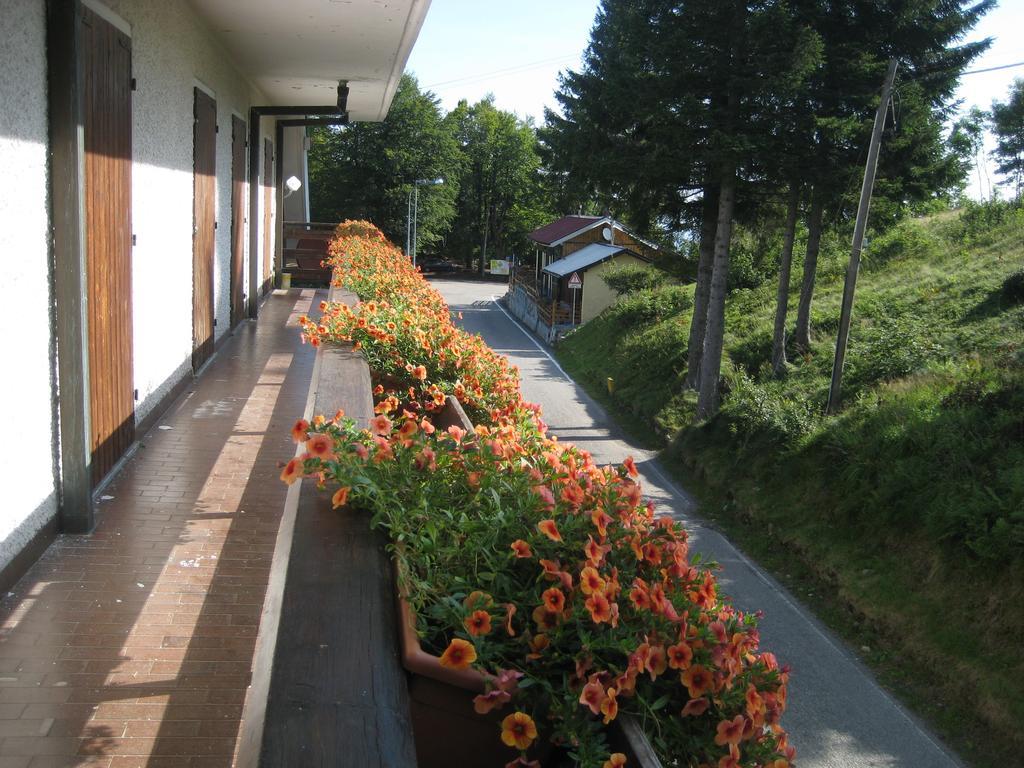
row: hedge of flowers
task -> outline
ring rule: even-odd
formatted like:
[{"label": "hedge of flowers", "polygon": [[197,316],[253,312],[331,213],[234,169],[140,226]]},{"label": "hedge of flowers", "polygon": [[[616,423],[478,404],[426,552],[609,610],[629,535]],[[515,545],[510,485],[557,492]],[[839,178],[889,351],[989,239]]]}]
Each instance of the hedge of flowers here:
[{"label": "hedge of flowers", "polygon": [[334,284],[355,292],[362,301],[353,309],[339,303],[321,305],[322,316],[317,321],[300,317],[304,339],[317,346],[322,340],[351,341],[366,357],[377,386],[375,396],[395,411],[400,404],[415,411],[431,411],[443,406],[446,394],[455,394],[474,423],[491,422],[523,406],[517,373],[504,357],[493,352],[479,337],[466,333],[454,324],[447,304],[411,264],[376,228],[365,222],[343,222],[329,248],[329,259],[334,271]]},{"label": "hedge of flowers", "polygon": [[[295,424],[293,436],[306,450],[281,473],[287,483],[307,475],[332,488],[335,506],[370,511],[372,524],[388,531],[404,591],[416,612],[423,647],[438,654],[444,667],[479,670],[487,679],[487,689],[472,702],[479,713],[503,712],[498,738],[520,753],[508,766],[537,766],[542,741],[558,745],[580,766],[608,768],[626,764],[624,754],[610,752],[604,728],[625,711],[635,715],[668,765],[785,768],[795,755],[779,722],[785,708],[788,673],[770,653],[760,651],[756,617],[738,611],[720,594],[713,567],[690,554],[686,530],[643,500],[632,459],[617,467],[597,467],[588,453],[547,436],[537,408],[521,401],[516,372],[481,342],[456,328],[442,299],[369,224],[345,222],[331,249],[338,282],[356,291],[362,301],[353,311],[326,305],[324,321],[304,321],[304,335],[315,344],[334,339],[358,342],[375,368],[377,416],[366,430],[340,415]],[[478,419],[475,433],[435,427],[432,413],[453,393]]]}]

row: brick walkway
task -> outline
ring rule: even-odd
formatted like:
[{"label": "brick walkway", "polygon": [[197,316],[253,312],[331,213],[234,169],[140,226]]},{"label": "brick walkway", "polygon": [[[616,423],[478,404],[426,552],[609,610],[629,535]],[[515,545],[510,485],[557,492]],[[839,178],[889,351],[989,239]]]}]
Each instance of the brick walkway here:
[{"label": "brick walkway", "polygon": [[105,491],[98,509],[98,525],[92,536],[61,536],[0,604],[0,768],[36,768],[83,765],[116,768],[218,768],[231,766],[285,490],[276,463],[294,453],[288,428],[305,408],[314,358],[311,348],[299,344],[296,318],[320,300],[314,290],[272,295],[256,323],[243,323],[192,387],[141,441],[140,449]]}]

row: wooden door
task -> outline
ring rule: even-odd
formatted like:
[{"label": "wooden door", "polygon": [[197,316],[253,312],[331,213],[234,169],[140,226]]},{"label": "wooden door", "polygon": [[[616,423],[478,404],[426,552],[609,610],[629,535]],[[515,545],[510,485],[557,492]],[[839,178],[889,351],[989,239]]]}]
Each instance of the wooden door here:
[{"label": "wooden door", "polygon": [[199,88],[194,88],[194,217],[193,240],[193,372],[198,371],[214,352],[214,310],[213,277],[215,243],[216,117],[216,101]]},{"label": "wooden door", "polygon": [[246,161],[246,124],[240,117],[232,116],[232,181],[231,204],[232,217],[231,226],[231,286],[230,290],[231,326],[233,327],[246,316],[243,290],[244,280],[244,257]]},{"label": "wooden door", "polygon": [[131,38],[85,7],[82,16],[81,60],[83,89],[85,160],[84,196],[86,259],[91,468],[94,485],[107,475],[134,440],[134,398],[132,348],[131,211],[132,115],[131,80]]},{"label": "wooden door", "polygon": [[273,145],[270,139],[264,138],[264,161],[263,184],[264,194],[263,239],[263,280],[262,293],[266,293],[269,288],[269,282],[271,274],[273,219],[273,196],[274,182]]}]

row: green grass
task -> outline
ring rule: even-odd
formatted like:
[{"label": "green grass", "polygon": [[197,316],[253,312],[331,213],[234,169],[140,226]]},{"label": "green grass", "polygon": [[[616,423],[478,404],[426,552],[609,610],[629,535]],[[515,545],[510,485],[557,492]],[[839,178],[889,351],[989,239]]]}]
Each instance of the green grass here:
[{"label": "green grass", "polygon": [[[768,365],[774,309],[774,285],[734,291],[728,304],[723,406],[719,415],[707,424],[693,426],[694,395],[682,389],[691,303],[683,288],[665,287],[630,295],[567,338],[557,349],[563,366],[650,441],[661,441],[666,461],[705,499],[705,511],[802,596],[866,658],[892,690],[928,719],[973,765],[1011,765],[1024,750],[1024,580],[1024,304],[1013,275],[1024,263],[1024,210],[1003,204],[971,207],[958,214],[907,221],[873,239],[860,276],[844,382],[844,409],[834,417],[824,417],[847,247],[836,237],[825,244],[812,316],[815,338],[807,354],[792,354],[785,378],[773,378]],[[615,378],[615,395],[604,392],[606,377]]]}]

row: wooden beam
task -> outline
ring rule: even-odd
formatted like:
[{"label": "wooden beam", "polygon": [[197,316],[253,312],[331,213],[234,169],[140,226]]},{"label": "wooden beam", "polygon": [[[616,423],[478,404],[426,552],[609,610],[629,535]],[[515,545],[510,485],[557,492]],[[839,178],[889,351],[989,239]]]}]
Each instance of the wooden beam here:
[{"label": "wooden beam", "polygon": [[89,441],[89,385],[84,194],[85,158],[82,82],[80,59],[82,6],[79,0],[47,0],[47,19],[50,215],[52,231],[52,260],[56,317],[58,399],[61,464],[59,516],[61,529],[69,533],[90,532],[94,526]]},{"label": "wooden beam", "polygon": [[[367,768],[415,768],[416,762],[406,674],[400,662],[395,589],[391,564],[381,532],[370,530],[366,515],[332,508],[329,491],[320,491],[308,480],[295,495],[295,509],[287,571],[275,614],[263,620],[278,627],[262,731],[260,768],[359,766]],[[374,416],[369,368],[360,353],[334,345],[319,349],[311,414],[334,413],[341,407],[364,428]],[[354,303],[355,295],[333,290],[331,299]]]}]

